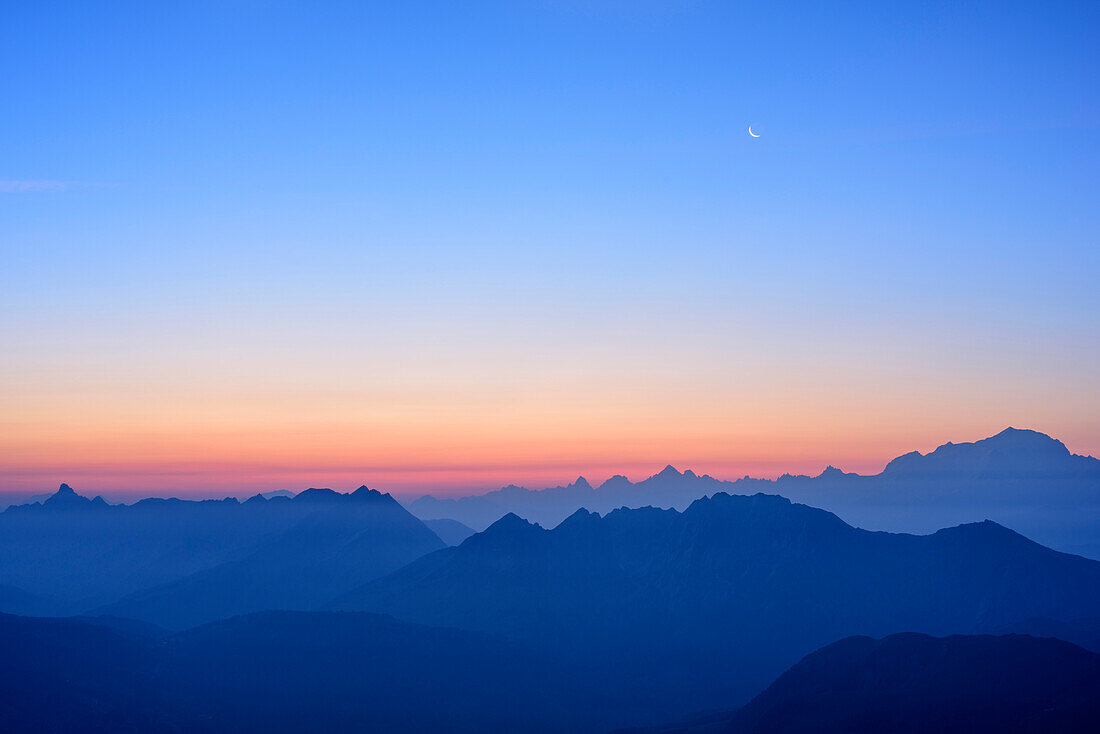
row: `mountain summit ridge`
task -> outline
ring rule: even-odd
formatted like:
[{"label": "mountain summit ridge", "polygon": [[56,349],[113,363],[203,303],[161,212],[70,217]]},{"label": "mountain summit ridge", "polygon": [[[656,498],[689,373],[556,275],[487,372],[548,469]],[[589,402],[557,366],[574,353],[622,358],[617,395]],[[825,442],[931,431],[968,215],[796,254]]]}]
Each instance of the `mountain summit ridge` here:
[{"label": "mountain summit ridge", "polygon": [[502,490],[456,498],[437,498],[427,494],[405,504],[414,514],[425,519],[449,518],[482,530],[509,511],[551,528],[582,507],[605,515],[619,507],[653,506],[685,510],[694,499],[719,492],[780,494],[806,504],[827,507],[858,526],[900,532],[928,533],[948,525],[992,519],[1060,549],[1100,558],[1100,508],[1100,459],[1071,453],[1064,443],[1038,431],[1009,427],[992,436],[972,442],[943,444],[925,454],[915,450],[892,459],[880,473],[863,475],[829,465],[817,476],[785,474],[774,480],[745,477],[730,481],[687,470],[681,472],[670,464],[648,478],[635,482],[616,474],[594,488],[587,484],[582,493],[570,485],[533,491],[512,485]]},{"label": "mountain summit ridge", "polygon": [[994,436],[976,441],[956,444],[949,442],[926,454],[915,451],[897,457],[888,463],[881,474],[888,475],[917,471],[960,471],[972,473],[987,471],[1000,472],[1039,471],[1052,469],[1051,462],[1063,461],[1078,456],[1071,453],[1064,443],[1052,437],[1034,430],[1009,427]]},{"label": "mountain summit ridge", "polygon": [[904,631],[946,634],[992,632],[1032,618],[1080,619],[1100,608],[1100,563],[1051,550],[991,520],[961,524],[927,535],[875,532],[854,527],[832,512],[768,493],[734,494],[719,492],[695,500],[685,509],[619,508],[602,516],[580,508],[553,529],[542,529],[512,512],[462,544],[432,553],[332,601],[327,608],[387,614],[421,624],[498,633],[545,651],[566,654],[578,668],[612,662],[625,688],[637,685],[657,708],[682,702],[695,711],[722,704],[719,690],[752,694],[804,654],[850,634],[879,636]]}]

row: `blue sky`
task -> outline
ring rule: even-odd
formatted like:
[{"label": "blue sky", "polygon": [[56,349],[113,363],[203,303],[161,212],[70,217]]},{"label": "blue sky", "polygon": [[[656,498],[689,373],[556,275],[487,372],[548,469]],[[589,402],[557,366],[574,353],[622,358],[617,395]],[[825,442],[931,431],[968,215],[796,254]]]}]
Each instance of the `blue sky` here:
[{"label": "blue sky", "polygon": [[[1093,3],[560,3],[26,3],[1,10],[0,146],[0,342],[4,349],[0,467],[18,488],[73,469],[55,456],[99,456],[117,468],[139,443],[145,482],[157,461],[193,464],[228,431],[247,448],[265,440],[238,399],[288,401],[278,440],[291,444],[326,421],[370,445],[416,416],[439,410],[487,428],[479,444],[463,444],[460,418],[449,433],[421,432],[430,457],[461,449],[473,472],[519,465],[498,455],[504,437],[526,436],[507,457],[558,436],[543,429],[554,404],[573,409],[578,423],[548,421],[565,437],[599,424],[602,461],[563,440],[538,466],[690,461],[734,470],[760,453],[773,462],[849,461],[863,469],[905,450],[992,434],[1009,422],[1055,433],[1080,453],[1100,452],[1100,258],[1098,54],[1100,7]],[[194,447],[173,455],[172,412],[197,399],[210,404],[186,426]],[[348,397],[354,416],[334,404],[305,421],[290,403],[333,390]],[[648,422],[678,428],[640,438],[613,426]],[[66,404],[86,420],[86,428],[60,429]],[[365,424],[380,391],[395,402]]]}]

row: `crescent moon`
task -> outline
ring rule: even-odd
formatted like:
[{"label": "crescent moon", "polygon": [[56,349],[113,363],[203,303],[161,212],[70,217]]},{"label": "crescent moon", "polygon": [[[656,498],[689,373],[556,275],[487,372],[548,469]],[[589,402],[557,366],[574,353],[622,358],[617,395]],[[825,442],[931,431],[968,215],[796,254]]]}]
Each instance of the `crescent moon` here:
[{"label": "crescent moon", "polygon": [[761,136],[755,133],[754,133],[750,125],[748,128],[749,135],[755,138],[757,138]]}]

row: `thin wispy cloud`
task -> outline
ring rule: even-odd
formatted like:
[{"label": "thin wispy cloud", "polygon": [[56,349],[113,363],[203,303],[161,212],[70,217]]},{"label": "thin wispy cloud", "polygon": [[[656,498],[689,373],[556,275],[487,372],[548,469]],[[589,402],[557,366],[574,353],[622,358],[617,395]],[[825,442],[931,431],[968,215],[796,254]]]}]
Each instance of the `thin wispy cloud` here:
[{"label": "thin wispy cloud", "polygon": [[115,187],[119,184],[90,181],[67,181],[42,179],[43,180],[0,180],[0,194],[39,193],[56,193],[68,191],[73,189],[110,188]]},{"label": "thin wispy cloud", "polygon": [[0,193],[28,193],[51,192],[61,192],[70,188],[74,185],[72,182],[49,180],[0,180]]}]

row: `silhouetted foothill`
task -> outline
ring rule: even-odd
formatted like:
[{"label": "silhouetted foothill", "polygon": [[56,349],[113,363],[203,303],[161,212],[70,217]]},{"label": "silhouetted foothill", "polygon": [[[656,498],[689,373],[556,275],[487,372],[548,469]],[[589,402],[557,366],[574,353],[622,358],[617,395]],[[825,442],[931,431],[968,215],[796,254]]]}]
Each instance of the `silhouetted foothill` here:
[{"label": "silhouetted foothill", "polygon": [[32,619],[0,614],[0,730],[8,734],[45,732],[94,732],[253,733],[322,731],[345,732],[513,732],[606,731],[620,721],[607,697],[576,682],[572,671],[498,636],[415,625],[377,614],[273,611],[235,617],[174,634],[110,619]]},{"label": "silhouetted foothill", "polygon": [[331,602],[333,608],[386,613],[418,623],[500,633],[604,674],[624,689],[639,692],[638,711],[703,710],[749,696],[806,653],[841,637],[915,631],[937,634],[991,632],[1028,618],[1081,619],[1100,609],[1100,563],[1047,549],[992,521],[966,524],[922,536],[865,531],[848,525],[832,513],[766,494],[748,496],[720,493],[695,501],[682,512],[657,508],[617,509],[603,516],[580,509],[550,531],[510,513],[459,546],[435,552]]},{"label": "silhouetted foothill", "polygon": [[699,715],[680,724],[636,730],[632,734],[702,734],[707,731],[734,734],[856,734],[944,732],[1001,734],[1007,732],[1082,734],[1100,731],[1100,656],[1060,640],[1018,636],[956,636],[937,638],[911,633],[890,636],[880,640],[860,636],[841,640],[805,657],[739,711]]}]

